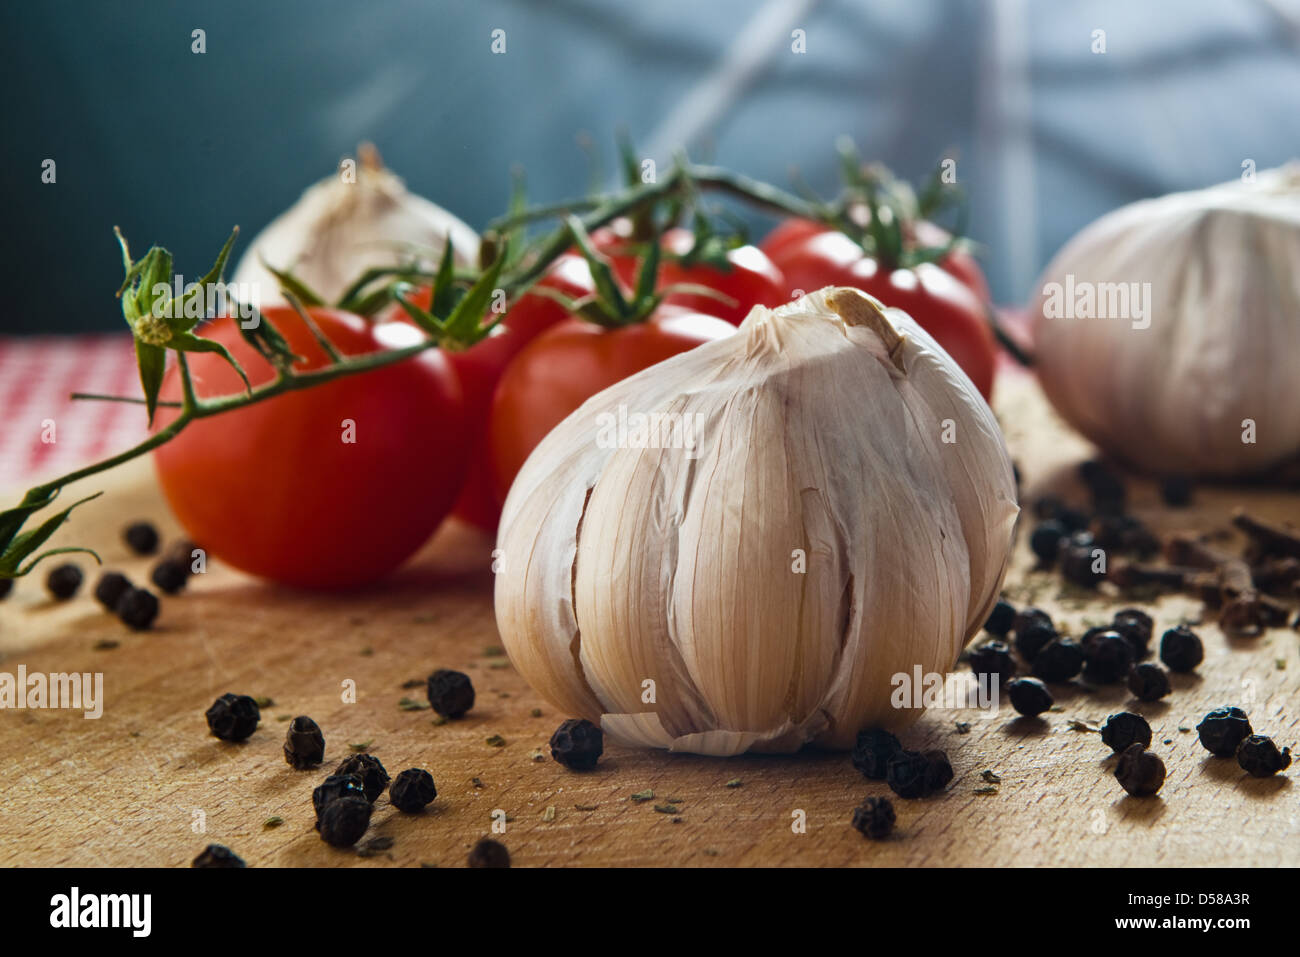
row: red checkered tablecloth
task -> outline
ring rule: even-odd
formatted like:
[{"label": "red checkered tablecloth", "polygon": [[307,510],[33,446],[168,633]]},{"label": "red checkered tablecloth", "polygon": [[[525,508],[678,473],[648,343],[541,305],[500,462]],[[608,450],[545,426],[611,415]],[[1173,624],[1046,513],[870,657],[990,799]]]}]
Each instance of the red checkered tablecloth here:
[{"label": "red checkered tablecloth", "polygon": [[129,396],[141,396],[131,337],[124,333],[77,336],[41,336],[20,338],[0,336],[0,488],[13,489],[68,472],[74,468],[126,448],[143,438],[147,430],[144,408],[135,404],[71,400],[72,391]]}]

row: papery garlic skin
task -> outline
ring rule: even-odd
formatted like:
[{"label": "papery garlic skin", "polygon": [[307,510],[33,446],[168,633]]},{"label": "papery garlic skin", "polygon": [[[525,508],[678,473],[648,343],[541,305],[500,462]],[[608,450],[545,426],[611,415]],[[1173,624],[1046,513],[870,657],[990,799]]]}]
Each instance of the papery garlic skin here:
[{"label": "papery garlic skin", "polygon": [[247,300],[256,306],[284,301],[278,281],[262,261],[281,271],[288,271],[331,304],[368,268],[405,264],[417,256],[424,267],[434,268],[449,236],[459,264],[468,265],[476,260],[479,242],[477,234],[457,217],[428,200],[407,190],[402,179],[383,166],[374,147],[364,143],[358,150],[354,181],[345,181],[340,170],[308,188],[295,204],[265,227],[250,243],[231,279]]},{"label": "papery garlic skin", "polygon": [[[1300,164],[1258,173],[1253,183],[1235,181],[1204,190],[1170,195],[1122,207],[1088,226],[1061,250],[1039,279],[1033,304],[1036,364],[1043,390],[1065,420],[1104,450],[1144,472],[1227,477],[1264,473],[1300,452],[1300,402],[1290,399],[1300,374]],[[1137,283],[1129,291],[1149,289],[1145,318],[1067,318],[1044,316],[1056,307],[1050,284],[1074,287],[1076,300],[1103,283]]]},{"label": "papery garlic skin", "polygon": [[[512,661],[531,685],[559,710],[595,721],[621,742],[707,754],[796,750],[806,743],[848,749],[862,726],[904,727],[920,713],[890,706],[893,675],[946,671],[992,609],[1005,571],[1017,509],[1011,463],[992,412],[963,372],[912,319],[856,290],[826,288],[773,311],[756,306],[735,334],[654,366],[593,397],[552,431],[526,462],[506,501],[500,529],[495,602],[498,628]],[[700,414],[705,425],[696,448],[601,448],[600,417],[621,407],[634,412]]]}]

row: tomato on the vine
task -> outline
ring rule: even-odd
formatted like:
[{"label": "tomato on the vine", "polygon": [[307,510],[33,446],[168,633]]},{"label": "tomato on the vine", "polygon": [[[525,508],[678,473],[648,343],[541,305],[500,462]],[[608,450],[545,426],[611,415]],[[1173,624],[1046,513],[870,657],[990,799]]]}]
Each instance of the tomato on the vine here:
[{"label": "tomato on the vine", "polygon": [[[461,388],[446,356],[433,348],[412,358],[194,421],[153,453],[158,478],[166,498],[186,533],[214,556],[246,572],[293,586],[328,589],[353,586],[379,579],[421,548],[450,510],[462,486],[468,447]],[[348,357],[388,350],[385,331],[354,315],[327,308],[310,308],[309,315],[336,350]],[[328,365],[328,356],[299,315],[288,306],[269,306],[262,311],[303,361],[294,367],[302,372]],[[201,336],[221,343],[238,360],[255,386],[273,380],[274,368],[243,340],[234,318],[216,318],[200,330]],[[186,354],[198,397],[209,398],[243,392],[243,382],[229,364],[211,352]],[[174,365],[165,376],[160,398],[175,401],[181,398],[180,376]],[[159,407],[155,427],[165,428],[177,416],[173,408]],[[419,339],[407,328],[410,343]]]},{"label": "tomato on the vine", "polygon": [[590,397],[621,380],[670,357],[735,332],[733,325],[715,316],[663,306],[646,320],[613,329],[571,317],[538,337],[517,356],[500,381],[493,404],[489,431],[495,488],[502,502],[525,460],[546,434]]},{"label": "tomato on the vine", "polygon": [[777,258],[790,286],[807,292],[827,286],[848,286],[858,288],[880,299],[885,305],[898,307],[908,313],[954,358],[986,399],[991,395],[995,366],[996,346],[985,315],[985,305],[971,289],[937,264],[925,263],[909,268],[887,268],[865,254],[861,247],[844,233],[823,231],[792,240],[781,249]]},{"label": "tomato on the vine", "polygon": [[[470,437],[469,461],[463,488],[453,510],[455,516],[488,532],[496,532],[502,501],[495,492],[489,460],[487,432],[493,396],[501,376],[514,357],[537,336],[567,317],[564,306],[543,294],[528,292],[514,303],[491,335],[467,349],[445,353],[458,377],[465,397],[465,418]],[[579,257],[560,256],[536,285],[554,290],[571,299],[578,299],[591,293],[594,287],[587,263]],[[432,292],[426,286],[410,297],[411,302],[427,310]]]}]

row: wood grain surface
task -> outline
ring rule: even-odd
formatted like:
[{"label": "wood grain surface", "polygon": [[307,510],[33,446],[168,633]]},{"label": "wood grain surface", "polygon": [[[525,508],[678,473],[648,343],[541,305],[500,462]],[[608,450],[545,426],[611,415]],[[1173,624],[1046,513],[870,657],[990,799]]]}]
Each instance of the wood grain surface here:
[{"label": "wood grain surface", "polygon": [[[103,672],[106,698],[101,719],[61,710],[0,710],[0,863],[8,865],[186,865],[209,842],[225,843],[253,866],[461,866],[498,809],[508,816],[503,840],[517,866],[594,865],[1300,865],[1300,791],[1290,775],[1252,780],[1233,761],[1211,759],[1188,730],[1212,707],[1232,703],[1246,708],[1257,731],[1300,745],[1300,635],[1281,628],[1254,640],[1227,641],[1212,623],[1200,627],[1208,657],[1195,676],[1174,676],[1175,693],[1162,704],[1136,704],[1121,687],[1060,692],[1046,720],[1016,719],[1006,703],[994,717],[978,711],[931,711],[903,739],[907,746],[946,749],[957,775],[945,794],[924,800],[897,800],[898,832],[885,842],[866,841],[848,825],[855,804],[888,788],[862,778],[842,753],[709,759],[613,746],[593,773],[570,773],[548,757],[547,738],[561,720],[501,657],[491,609],[490,540],[449,525],[420,557],[384,586],[348,595],[306,594],[256,582],[215,563],[181,596],[166,598],[155,630],[134,634],[93,602],[94,569],[76,600],[48,602],[39,574],[20,582],[0,608],[0,671]],[[392,847],[369,856],[326,846],[313,830],[312,789],[354,744],[366,743],[392,774],[413,765],[431,770],[439,797],[424,815],[400,815],[381,797],[366,839],[392,837]],[[1046,487],[1074,493],[1071,466],[1091,452],[1054,417],[1027,376],[1003,376],[995,403],[1030,497]],[[139,462],[64,493],[103,488],[108,494],[80,510],[55,541],[93,544],[109,566],[144,580],[150,561],[129,556],[119,534],[127,520],[150,517],[175,538],[177,531],[156,491],[148,463]],[[1221,528],[1238,504],[1274,520],[1300,517],[1296,494],[1257,488],[1198,488],[1192,509],[1163,508],[1151,482],[1133,480],[1134,511],[1159,530]],[[1072,718],[1095,725],[1126,707],[1146,714],[1170,775],[1158,798],[1127,798],[1112,776],[1114,760],[1095,734],[1071,729]],[[1062,591],[1058,578],[1030,570],[1023,526],[1005,592],[1018,604],[1032,598],[1076,634],[1128,603],[1102,594],[1088,601]],[[430,710],[402,710],[404,696],[424,702],[423,687],[403,688],[439,666],[464,670],[473,678],[479,701],[466,719],[435,726]],[[257,732],[244,744],[228,744],[209,736],[202,712],[227,690],[272,698]],[[293,771],[280,753],[288,716],[314,716],[327,736],[327,763],[320,771]],[[1199,603],[1173,595],[1150,605],[1160,631],[1199,613]],[[342,686],[355,681],[356,703],[342,703]]]}]

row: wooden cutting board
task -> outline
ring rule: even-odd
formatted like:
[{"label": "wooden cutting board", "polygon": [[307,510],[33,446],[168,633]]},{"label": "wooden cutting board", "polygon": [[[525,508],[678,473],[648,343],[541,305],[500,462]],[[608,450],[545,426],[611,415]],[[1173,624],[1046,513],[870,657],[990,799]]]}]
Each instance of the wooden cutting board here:
[{"label": "wooden cutting board", "polygon": [[[99,720],[60,710],[0,710],[0,863],[11,865],[186,865],[209,842],[228,844],[252,866],[461,866],[475,840],[492,832],[494,811],[506,814],[504,842],[517,865],[1300,865],[1300,796],[1294,776],[1252,780],[1231,761],[1211,759],[1188,731],[1209,708],[1230,703],[1246,707],[1256,728],[1285,744],[1300,745],[1300,635],[1282,628],[1250,641],[1227,641],[1212,623],[1200,628],[1208,656],[1196,676],[1174,676],[1175,693],[1162,704],[1134,704],[1123,687],[1057,693],[1060,710],[1039,721],[1014,720],[1007,704],[994,718],[977,711],[931,711],[903,738],[906,746],[946,749],[957,775],[945,794],[918,802],[896,799],[898,833],[886,842],[868,842],[848,826],[853,807],[867,796],[889,794],[883,783],[864,780],[842,753],[714,759],[609,746],[594,773],[570,773],[548,757],[547,738],[561,719],[501,657],[491,609],[490,540],[454,524],[444,528],[420,557],[384,586],[346,595],[303,594],[255,581],[214,563],[182,596],[167,598],[154,631],[134,634],[93,602],[94,569],[76,600],[48,602],[41,574],[22,581],[0,606],[0,671],[103,672],[105,704]],[[424,815],[402,815],[380,798],[368,835],[393,838],[392,848],[367,856],[326,846],[313,830],[312,789],[354,744],[364,744],[393,773],[417,765],[433,772],[439,797]],[[1052,415],[1030,377],[1006,375],[995,403],[1025,481],[1026,500],[1046,487],[1077,494],[1070,467],[1091,452]],[[146,462],[137,462],[65,493],[104,489],[104,498],[80,509],[56,541],[98,547],[107,565],[143,581],[150,562],[129,556],[119,532],[127,521],[147,517],[177,537]],[[1070,729],[1071,718],[1095,724],[1127,707],[1147,715],[1170,775],[1158,798],[1127,798],[1112,776],[1114,760],[1095,734]],[[1134,512],[1160,530],[1222,527],[1237,504],[1274,520],[1300,516],[1296,494],[1264,489],[1199,488],[1192,509],[1166,510],[1149,482],[1133,480]],[[1131,601],[1062,595],[1058,578],[1032,571],[1023,533],[1005,591],[1018,604],[1032,599],[1077,634]],[[402,710],[402,698],[424,702],[423,687],[403,688],[439,666],[467,671],[479,695],[466,719],[435,726],[429,710]],[[202,712],[227,690],[272,698],[252,739],[234,746],[209,736]],[[315,717],[327,736],[327,767],[307,773],[289,769],[280,750],[288,716]],[[1159,632],[1200,610],[1197,602],[1173,595],[1151,605]],[[356,703],[342,703],[343,684],[355,681]],[[991,794],[982,774],[987,769],[1001,778]]]}]

